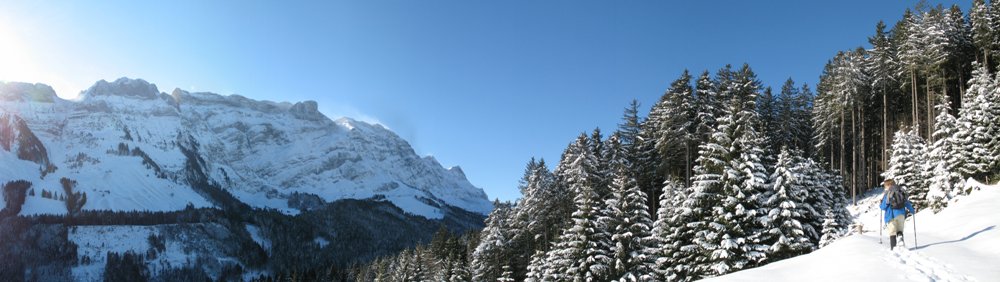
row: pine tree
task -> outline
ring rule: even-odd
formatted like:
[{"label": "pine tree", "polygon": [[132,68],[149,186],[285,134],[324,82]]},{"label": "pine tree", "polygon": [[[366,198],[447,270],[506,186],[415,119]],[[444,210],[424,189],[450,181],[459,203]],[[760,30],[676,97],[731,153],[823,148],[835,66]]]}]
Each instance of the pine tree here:
[{"label": "pine tree", "polygon": [[599,199],[606,199],[610,194],[610,184],[613,172],[609,166],[608,152],[602,132],[599,128],[595,128],[592,133],[588,142],[594,161],[590,163],[589,180]]},{"label": "pine tree", "polygon": [[928,155],[926,148],[926,142],[921,138],[915,130],[897,132],[894,138],[889,165],[889,169],[884,172],[883,176],[888,179],[893,179],[896,184],[904,188],[915,208],[919,210],[925,206],[925,202],[928,184],[926,172]]},{"label": "pine tree", "polygon": [[603,220],[601,224],[607,224],[611,232],[611,238],[612,267],[610,277],[615,278],[621,277],[620,281],[636,281],[646,276],[651,271],[647,267],[647,252],[651,221],[646,204],[646,195],[637,187],[633,176],[629,175],[626,167],[619,164],[616,168],[616,176],[612,186],[613,196],[607,202],[608,211],[605,216],[611,220]]},{"label": "pine tree", "polygon": [[[566,181],[574,195],[574,202],[576,210],[572,215],[572,225],[561,234],[556,244],[547,254],[545,272],[543,276],[543,281],[554,280],[598,281],[606,279],[610,271],[610,255],[604,251],[608,249],[609,235],[597,219],[600,209],[599,197],[591,185],[592,163],[594,159],[590,150],[584,150],[569,156],[569,164],[565,171],[567,175]],[[579,148],[588,148],[586,135],[581,135],[575,144]]]},{"label": "pine tree", "polygon": [[963,99],[964,103],[959,110],[958,125],[958,130],[955,135],[961,149],[962,157],[965,161],[959,171],[965,176],[976,176],[989,171],[1000,163],[1000,121],[1000,95],[997,80],[990,76],[986,67],[978,64],[973,64],[973,70],[968,89]]},{"label": "pine tree", "polygon": [[890,39],[884,21],[879,21],[874,35],[868,39],[873,48],[867,51],[868,57],[864,70],[871,76],[870,88],[876,95],[881,96],[881,119],[882,123],[880,134],[881,153],[880,160],[882,169],[887,167],[890,138],[889,130],[890,114],[894,115],[895,111],[889,112],[890,105],[900,105],[898,89],[900,81],[898,74],[902,71],[897,54],[896,47]]},{"label": "pine tree", "polygon": [[559,190],[560,185],[556,185],[554,176],[548,169],[544,159],[536,162],[533,158],[527,165],[521,181],[522,198],[514,209],[510,228],[512,238],[510,246],[513,252],[510,264],[516,279],[523,275],[530,261],[530,255],[537,250],[546,251],[556,237],[567,219],[551,207],[559,206],[566,192]]},{"label": "pine tree", "polygon": [[836,154],[834,138],[838,123],[833,119],[837,115],[836,98],[832,90],[832,78],[834,70],[833,60],[826,63],[817,88],[817,95],[813,102],[812,117],[811,122],[814,129],[814,140],[813,145],[815,150],[820,154],[820,158],[825,158],[831,170],[835,167]]},{"label": "pine tree", "polygon": [[536,250],[534,254],[532,255],[531,260],[527,268],[527,272],[525,276],[525,282],[536,282],[547,281],[543,279],[543,275],[545,272],[546,252],[540,250]]},{"label": "pine tree", "polygon": [[763,228],[758,218],[762,196],[766,190],[767,175],[764,160],[769,158],[764,150],[765,144],[759,130],[760,118],[756,111],[756,102],[759,96],[760,84],[749,65],[744,64],[739,71],[733,99],[734,121],[732,153],[733,159],[730,164],[735,182],[726,191],[727,198],[723,203],[723,211],[717,216],[734,216],[737,225],[731,227],[729,233],[739,247],[735,250],[744,257],[734,259],[729,266],[737,270],[752,266],[763,261],[767,247],[756,237]]},{"label": "pine tree", "polygon": [[765,246],[756,241],[752,236],[760,227],[757,217],[760,195],[763,190],[766,177],[763,165],[760,161],[762,142],[756,130],[758,119],[755,104],[759,94],[759,82],[748,66],[744,65],[739,71],[732,73],[726,89],[730,94],[728,113],[718,119],[717,131],[713,133],[708,143],[702,145],[700,155],[695,168],[694,193],[685,205],[692,208],[705,211],[701,218],[694,219],[688,224],[699,230],[691,240],[698,248],[681,247],[699,250],[700,255],[696,255],[687,280],[723,274],[742,269],[763,261]]},{"label": "pine tree", "polygon": [[718,99],[718,95],[715,91],[716,87],[713,82],[708,71],[704,71],[699,77],[695,84],[696,97],[695,110],[695,135],[698,140],[697,144],[702,144],[708,141],[717,123],[715,114],[722,108]]},{"label": "pine tree", "polygon": [[768,131],[766,126],[764,126],[766,135],[776,139],[771,142],[772,150],[770,153],[778,152],[780,144],[785,144],[791,149],[804,151],[810,149],[811,129],[809,103],[813,98],[807,85],[803,85],[801,89],[795,86],[793,79],[789,78],[782,87],[779,96],[777,97],[776,118],[777,126],[775,126],[776,130]]},{"label": "pine tree", "polygon": [[656,219],[652,225],[645,252],[648,257],[646,261],[647,267],[651,272],[649,278],[654,281],[679,281],[688,276],[695,257],[698,253],[692,239],[698,230],[688,227],[687,223],[695,217],[685,205],[688,195],[693,192],[692,187],[683,187],[682,182],[675,180],[666,180],[660,198],[660,207],[657,211]]},{"label": "pine tree", "polygon": [[502,268],[502,272],[500,276],[501,277],[498,277],[496,281],[499,282],[512,282],[516,281],[513,277],[513,273],[509,265],[504,265]]},{"label": "pine tree", "polygon": [[[843,216],[844,221],[849,221],[850,217],[845,208],[846,200],[843,196],[843,184],[839,181],[833,181],[834,176],[811,159],[801,157],[795,153],[791,154],[794,163],[793,170],[798,173],[797,182],[801,189],[803,200],[796,206],[803,217],[801,220],[803,233],[814,243],[818,243],[822,235],[816,230],[822,230],[822,220],[826,211],[833,211],[835,216]],[[836,191],[840,191],[839,195]]]},{"label": "pine tree", "polygon": [[[659,159],[655,165],[663,177],[689,177],[691,164],[693,157],[693,149],[696,112],[692,103],[694,99],[691,87],[691,77],[686,69],[671,85],[667,92],[661,97],[660,101],[651,109],[647,123],[646,131],[652,131],[644,135],[653,138]],[[662,184],[662,180],[656,185]]]},{"label": "pine tree", "polygon": [[820,248],[824,247],[836,240],[839,239],[843,231],[843,229],[840,225],[836,219],[836,217],[832,211],[826,211],[823,222],[822,237],[820,240],[819,245]]},{"label": "pine tree", "polygon": [[990,10],[990,6],[985,3],[985,0],[974,0],[969,15],[972,32],[972,40],[978,50],[976,56],[986,67],[990,66],[990,57],[992,57],[994,49],[996,51],[997,36],[995,28],[997,19],[994,18],[994,13]]},{"label": "pine tree", "polygon": [[709,141],[700,146],[700,153],[694,169],[692,192],[683,204],[687,211],[686,227],[696,231],[689,243],[681,241],[674,259],[678,263],[685,262],[675,269],[674,274],[682,280],[695,280],[712,275],[710,267],[713,259],[718,257],[712,255],[720,246],[715,242],[721,235],[727,225],[716,223],[715,219],[723,220],[727,218],[716,218],[713,213],[715,206],[723,200],[724,183],[729,182],[733,174],[727,173],[730,157],[729,149],[732,142],[727,132],[730,125],[730,117],[724,116],[719,121],[718,129],[713,129]]},{"label": "pine tree", "polygon": [[471,276],[465,264],[461,260],[452,258],[452,269],[449,279],[448,277],[448,282],[467,282],[472,281]]},{"label": "pine tree", "polygon": [[486,225],[480,234],[480,243],[476,248],[472,255],[472,261],[471,266],[473,274],[473,279],[477,281],[491,281],[496,279],[501,273],[500,265],[503,265],[510,258],[510,240],[511,236],[510,231],[507,227],[511,224],[510,220],[512,215],[510,204],[505,203],[495,202],[494,209],[486,219]]},{"label": "pine tree", "polygon": [[939,114],[936,119],[934,138],[936,140],[931,146],[929,155],[930,161],[931,174],[928,191],[925,199],[929,207],[936,212],[945,207],[949,199],[956,193],[960,192],[962,184],[962,177],[957,168],[963,167],[963,160],[958,152],[960,148],[955,138],[956,121],[950,112],[951,108],[948,101],[941,98],[937,106]]},{"label": "pine tree", "polygon": [[616,133],[619,137],[623,148],[625,147],[627,164],[633,170],[633,174],[637,174],[638,170],[635,169],[635,165],[638,161],[638,146],[641,142],[640,138],[641,126],[642,121],[641,121],[638,113],[640,105],[638,101],[633,99],[629,105],[625,109]]},{"label": "pine tree", "polygon": [[793,144],[798,144],[794,147],[802,151],[804,156],[813,157],[815,151],[812,145],[816,129],[813,127],[812,118],[815,96],[813,91],[809,85],[805,83],[801,85],[800,90],[793,104],[793,109],[792,118],[794,121],[792,126],[798,128],[793,131],[797,134],[794,138]]},{"label": "pine tree", "polygon": [[414,251],[413,266],[411,274],[406,281],[427,281],[432,276],[428,274],[428,270],[423,262],[423,251],[419,248]]},{"label": "pine tree", "polygon": [[[788,134],[786,120],[782,120],[780,116],[783,110],[790,110],[790,108],[783,108],[778,96],[773,95],[771,87],[767,87],[759,98],[757,105],[757,110],[760,121],[760,127],[766,146],[765,151],[770,155],[780,149],[780,144],[788,144],[791,140],[791,134]],[[785,92],[785,87],[783,87],[781,92]],[[789,85],[787,80],[785,86]],[[774,160],[768,160],[769,162]]]},{"label": "pine tree", "polygon": [[803,230],[803,221],[809,220],[807,212],[802,209],[805,204],[805,187],[801,186],[802,176],[798,170],[794,157],[790,155],[787,149],[782,149],[778,157],[772,177],[773,192],[765,204],[770,208],[767,218],[770,229],[766,232],[770,239],[770,247],[768,251],[768,258],[772,260],[778,260],[795,256],[809,252],[812,248],[811,242]]},{"label": "pine tree", "polygon": [[640,135],[641,143],[638,147],[638,162],[635,166],[639,172],[637,180],[641,189],[650,196],[649,208],[651,213],[656,210],[658,204],[655,200],[658,196],[659,190],[664,180],[670,175],[682,175],[687,171],[683,169],[688,162],[674,161],[682,159],[688,160],[691,154],[685,149],[690,149],[691,136],[687,131],[694,126],[692,122],[695,116],[691,103],[690,74],[685,70],[680,77],[672,82],[670,87],[651,108],[646,120],[642,123]]}]

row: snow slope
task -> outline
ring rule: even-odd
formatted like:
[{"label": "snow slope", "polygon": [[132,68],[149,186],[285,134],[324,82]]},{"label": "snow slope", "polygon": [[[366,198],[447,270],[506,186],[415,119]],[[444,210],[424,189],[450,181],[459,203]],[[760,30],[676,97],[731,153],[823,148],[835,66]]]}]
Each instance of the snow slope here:
[{"label": "snow slope", "polygon": [[[197,223],[186,225],[168,225],[146,226],[125,225],[109,226],[76,226],[71,228],[68,234],[68,239],[77,245],[77,256],[80,263],[71,268],[72,278],[78,281],[101,281],[104,273],[108,252],[124,253],[128,251],[149,256],[151,246],[148,239],[151,234],[164,237],[164,251],[155,251],[155,258],[147,257],[146,268],[153,276],[166,269],[196,266],[201,267],[208,273],[219,273],[210,269],[230,263],[238,263],[239,259],[225,254],[225,244],[228,239],[224,227],[214,224]],[[222,238],[212,238],[217,235]]]},{"label": "snow slope", "polygon": [[[318,111],[318,105],[312,100],[297,103],[258,101],[235,95],[226,96],[210,93],[191,93],[178,89],[169,94],[159,92],[155,85],[139,79],[122,78],[112,82],[100,81],[81,93],[79,100],[62,100],[44,84],[0,83],[0,113],[21,118],[47,151],[45,160],[26,161],[13,150],[0,150],[0,182],[21,179],[32,181],[35,195],[27,198],[21,215],[65,213],[65,206],[58,196],[64,194],[59,180],[64,177],[79,182],[76,192],[86,193],[88,199],[83,210],[144,210],[159,211],[180,210],[190,204],[198,208],[213,205],[191,188],[191,165],[185,151],[195,149],[202,174],[250,206],[274,208],[292,214],[299,212],[287,203],[293,193],[315,194],[325,201],[382,197],[410,213],[434,219],[444,217],[443,205],[447,205],[482,214],[488,213],[493,207],[483,191],[470,183],[459,168],[446,169],[431,157],[420,158],[406,141],[384,127],[344,118],[332,120]],[[42,189],[58,194],[55,200],[41,197]],[[50,159],[55,169],[49,173],[44,171]]]},{"label": "snow slope", "polygon": [[960,197],[939,213],[935,214],[928,210],[918,212],[916,216],[917,235],[914,239],[912,218],[908,220],[905,233],[907,247],[890,251],[887,238],[879,243],[878,219],[880,215],[878,207],[879,194],[872,195],[860,201],[852,210],[856,216],[855,220],[865,224],[865,232],[848,236],[810,254],[781,261],[760,267],[713,278],[705,281],[996,281],[1000,280],[1000,218],[996,215],[1000,202],[1000,185],[984,185],[970,179],[968,183],[978,188],[968,196]]}]

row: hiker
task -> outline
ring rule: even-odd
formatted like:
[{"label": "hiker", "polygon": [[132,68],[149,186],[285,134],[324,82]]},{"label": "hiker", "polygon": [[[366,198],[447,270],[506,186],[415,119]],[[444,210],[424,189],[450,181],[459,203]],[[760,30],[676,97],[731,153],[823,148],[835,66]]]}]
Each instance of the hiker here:
[{"label": "hiker", "polygon": [[913,207],[902,188],[896,185],[893,179],[886,179],[883,183],[885,189],[880,206],[884,213],[884,221],[890,237],[890,249],[894,248],[896,244],[896,237],[900,237],[901,244],[903,240],[904,218],[915,212]]}]

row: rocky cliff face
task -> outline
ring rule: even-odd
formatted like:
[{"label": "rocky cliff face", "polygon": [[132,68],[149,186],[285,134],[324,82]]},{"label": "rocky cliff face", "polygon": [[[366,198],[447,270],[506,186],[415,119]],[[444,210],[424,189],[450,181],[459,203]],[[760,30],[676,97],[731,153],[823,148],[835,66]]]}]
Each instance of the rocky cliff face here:
[{"label": "rocky cliff face", "polygon": [[[387,200],[409,213],[430,218],[442,218],[446,205],[481,214],[488,213],[492,207],[484,192],[470,183],[459,168],[446,169],[432,159],[420,158],[406,141],[384,127],[344,118],[333,120],[320,113],[316,102],[282,103],[252,100],[238,95],[226,96],[175,90],[170,94],[161,93],[155,85],[139,79],[122,78],[113,82],[101,81],[82,93],[80,101],[61,100],[46,86],[8,83],[0,88],[0,143],[7,152],[0,151],[0,162],[15,158],[20,161],[3,164],[13,173],[5,178],[34,180],[36,188],[58,190],[58,178],[78,180],[80,191],[87,193],[89,200],[84,209],[132,210],[179,210],[190,204],[196,207],[213,205],[192,189],[187,176],[192,164],[183,150],[197,149],[197,169],[211,181],[251,206],[272,208],[295,214],[298,210],[287,203],[292,194],[313,194],[324,200],[381,198]],[[29,196],[21,214],[61,213],[59,204],[50,199]]]}]

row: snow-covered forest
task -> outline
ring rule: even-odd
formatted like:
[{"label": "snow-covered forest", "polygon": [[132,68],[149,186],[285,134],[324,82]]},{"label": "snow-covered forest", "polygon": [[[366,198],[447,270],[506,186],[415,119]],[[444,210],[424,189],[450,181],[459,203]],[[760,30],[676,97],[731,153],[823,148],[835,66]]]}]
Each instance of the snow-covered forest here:
[{"label": "snow-covered forest", "polygon": [[812,252],[845,234],[852,220],[844,207],[888,177],[906,188],[917,209],[942,210],[953,198],[969,193],[964,180],[969,177],[990,181],[1000,176],[1000,79],[997,75],[1000,46],[1000,3],[975,0],[969,12],[954,7],[931,7],[921,4],[905,12],[893,26],[878,22],[868,40],[870,47],[839,51],[826,64],[817,86],[797,85],[791,78],[777,90],[762,85],[749,65],[731,66],[693,76],[685,69],[647,113],[636,101],[626,107],[618,128],[608,134],[596,129],[571,141],[554,167],[544,160],[529,160],[519,186],[523,197],[512,203],[497,202],[478,238],[454,237],[446,247],[420,247],[355,270],[357,279],[383,281],[688,281],[721,275]]}]

